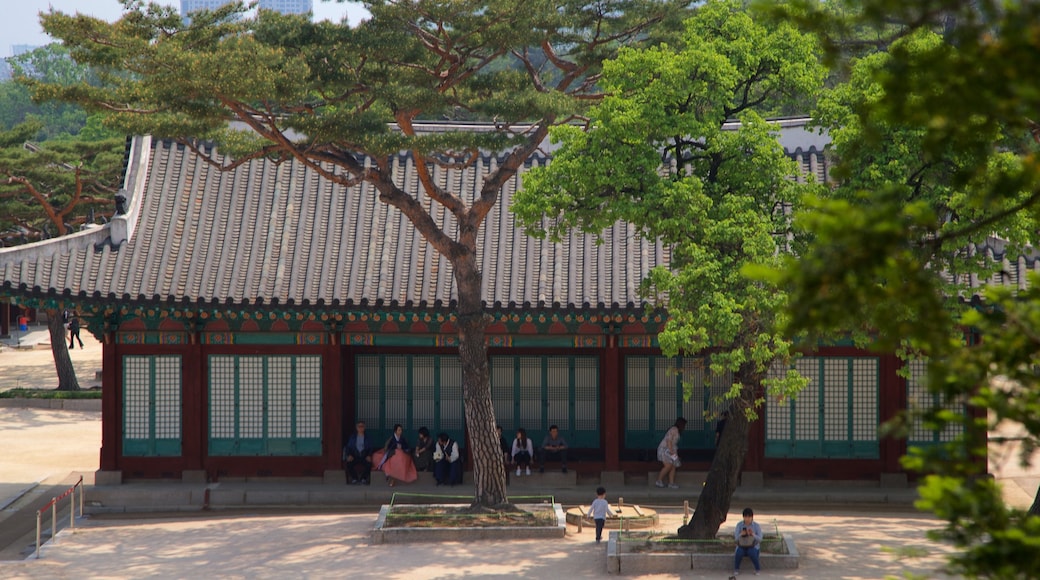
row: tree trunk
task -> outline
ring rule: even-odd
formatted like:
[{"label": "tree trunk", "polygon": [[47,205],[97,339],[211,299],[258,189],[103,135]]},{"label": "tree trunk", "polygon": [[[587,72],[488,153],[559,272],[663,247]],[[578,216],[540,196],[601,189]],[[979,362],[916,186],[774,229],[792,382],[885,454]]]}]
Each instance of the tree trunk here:
[{"label": "tree trunk", "polygon": [[59,382],[57,390],[62,391],[76,391],[80,388],[65,340],[66,340],[66,332],[60,310],[52,309],[46,309],[51,346],[54,361]]},{"label": "tree trunk", "polygon": [[491,395],[485,330],[489,322],[481,303],[482,275],[475,262],[475,251],[454,261],[459,300],[458,317],[465,417],[472,457],[475,490],[474,507],[502,507],[507,505],[506,481]]},{"label": "tree trunk", "polygon": [[1028,512],[1031,515],[1040,517],[1040,489],[1038,489],[1037,493],[1034,499],[1034,501]]},{"label": "tree trunk", "polygon": [[744,385],[742,396],[734,401],[727,421],[707,476],[691,521],[678,529],[678,536],[683,539],[714,539],[721,526],[726,520],[738,481],[739,475],[747,454],[750,423],[746,415],[747,401],[752,401],[760,385],[762,376],[754,372],[752,365],[744,365],[734,379]]}]

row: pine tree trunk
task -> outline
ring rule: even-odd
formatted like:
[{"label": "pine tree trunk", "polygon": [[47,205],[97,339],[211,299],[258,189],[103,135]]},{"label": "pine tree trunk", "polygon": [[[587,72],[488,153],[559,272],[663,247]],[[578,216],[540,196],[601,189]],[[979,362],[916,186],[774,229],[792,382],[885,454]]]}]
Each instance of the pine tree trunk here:
[{"label": "pine tree trunk", "polygon": [[747,453],[750,424],[746,415],[747,401],[755,400],[753,395],[758,391],[762,376],[755,373],[751,364],[741,368],[734,379],[744,385],[742,397],[734,401],[717,449],[699,497],[695,511],[689,523],[679,528],[677,534],[681,539],[714,539],[721,526],[725,522]]},{"label": "pine tree trunk", "polygon": [[45,310],[48,320],[48,327],[53,357],[59,382],[57,390],[62,391],[76,391],[81,389],[65,342],[66,334],[63,320],[60,311],[53,309]]},{"label": "pine tree trunk", "polygon": [[475,489],[474,506],[487,507],[503,507],[507,505],[506,482],[491,395],[485,330],[489,322],[481,303],[482,276],[473,259],[473,253],[454,262],[459,299],[458,318],[465,416],[472,456]]},{"label": "pine tree trunk", "polygon": [[1034,501],[1028,512],[1031,515],[1040,517],[1040,489],[1038,489],[1037,493],[1034,499]]}]

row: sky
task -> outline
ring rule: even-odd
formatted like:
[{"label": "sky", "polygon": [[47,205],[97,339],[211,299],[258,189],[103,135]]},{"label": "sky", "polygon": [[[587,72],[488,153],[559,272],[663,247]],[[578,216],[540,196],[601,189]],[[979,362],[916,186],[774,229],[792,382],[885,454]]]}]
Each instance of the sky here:
[{"label": "sky", "polygon": [[[76,13],[87,14],[109,21],[117,20],[122,15],[122,4],[117,0],[4,0],[3,7],[0,11],[0,58],[11,56],[11,46],[24,44],[39,46],[47,44],[54,40],[45,34],[39,24],[39,13],[48,11],[52,7],[57,11],[72,14]],[[356,24],[366,13],[358,2],[339,3],[332,1],[313,0],[313,9],[316,19],[338,21],[346,14],[351,24]],[[152,0],[159,4],[174,6],[179,9],[180,0]]]}]

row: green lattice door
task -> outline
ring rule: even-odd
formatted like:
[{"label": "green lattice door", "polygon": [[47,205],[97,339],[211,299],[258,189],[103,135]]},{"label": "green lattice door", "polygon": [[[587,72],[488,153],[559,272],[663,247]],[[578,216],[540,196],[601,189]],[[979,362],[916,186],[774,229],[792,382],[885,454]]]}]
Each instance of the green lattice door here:
[{"label": "green lattice door", "polygon": [[963,402],[944,403],[942,395],[929,392],[925,383],[927,376],[927,364],[923,361],[911,361],[907,363],[909,375],[906,382],[908,408],[911,412],[910,429],[907,442],[909,446],[925,447],[937,445],[954,440],[963,432],[963,426],[955,423],[947,425],[941,430],[930,428],[921,413],[933,409],[941,409],[951,411],[958,414],[965,414],[969,412]]},{"label": "green lattice door", "polygon": [[519,355],[515,356],[494,356],[490,358],[492,396],[497,423],[502,426],[507,439],[511,439],[517,428],[524,428],[537,447],[551,425],[557,425],[571,447],[582,448],[600,448],[599,358],[594,356],[555,356]]},{"label": "green lattice door", "polygon": [[[626,356],[625,361],[625,447],[629,449],[655,449],[663,436],[679,416],[686,418],[688,422],[680,441],[680,449],[702,449],[714,447],[714,432],[716,421],[724,404],[719,399],[732,385],[732,374],[713,375],[705,371],[706,359],[699,357]],[[684,399],[684,381],[692,387],[690,400]]]},{"label": "green lattice door", "polygon": [[181,456],[182,359],[180,355],[129,355],[123,357],[122,381],[123,385],[123,424],[122,455],[127,456]]},{"label": "green lattice door", "polygon": [[[766,438],[765,453],[766,457],[796,458],[879,458],[878,422],[879,418],[879,359],[875,357],[806,357],[796,361],[796,370],[810,381],[807,387],[792,400],[781,404],[773,398],[768,399],[766,405]],[[775,377],[787,370],[775,364],[770,373]]]},{"label": "green lattice door", "polygon": [[[463,442],[465,424],[463,406],[461,365],[458,356],[450,355],[365,354],[355,357],[355,397],[357,420],[365,421],[367,430],[380,443],[390,436],[393,425],[399,423],[404,427],[408,442],[414,443],[419,427],[426,426],[434,437],[442,431],[457,441]],[[352,419],[345,419],[345,423],[352,424]]]},{"label": "green lattice door", "polygon": [[209,371],[209,454],[213,456],[313,456],[321,454],[321,388],[322,384],[321,357],[317,355],[212,355],[208,357]]}]

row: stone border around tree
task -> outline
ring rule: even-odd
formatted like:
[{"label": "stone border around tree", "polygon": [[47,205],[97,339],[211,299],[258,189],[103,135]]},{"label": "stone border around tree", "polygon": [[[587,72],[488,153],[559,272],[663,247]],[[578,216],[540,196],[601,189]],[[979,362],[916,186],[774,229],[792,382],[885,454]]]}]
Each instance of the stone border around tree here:
[{"label": "stone border around tree", "polygon": [[[540,539],[563,538],[566,534],[566,519],[561,504],[555,503],[553,509],[557,522],[555,526],[528,527],[516,526],[486,527],[418,528],[384,527],[387,515],[391,506],[385,504],[381,506],[374,528],[370,534],[371,544],[398,544],[422,542],[462,541],[528,539]],[[521,508],[528,504],[516,504]],[[459,504],[441,504],[445,505],[461,505]],[[545,504],[535,504],[541,507]]]},{"label": "stone border around tree", "polygon": [[58,410],[72,411],[101,412],[101,399],[63,399],[53,398],[49,399],[17,398],[0,398],[0,408],[28,408]]},{"label": "stone border around tree", "polygon": [[[607,549],[607,573],[612,574],[634,574],[677,573],[690,570],[732,571],[733,563],[733,553],[711,554],[649,552],[624,553],[620,551],[619,532],[612,530],[609,534]],[[788,554],[760,554],[760,562],[763,570],[789,570],[798,568],[800,557],[792,537],[784,534],[783,538]],[[751,562],[745,558],[743,565],[746,572],[751,569]]]}]

